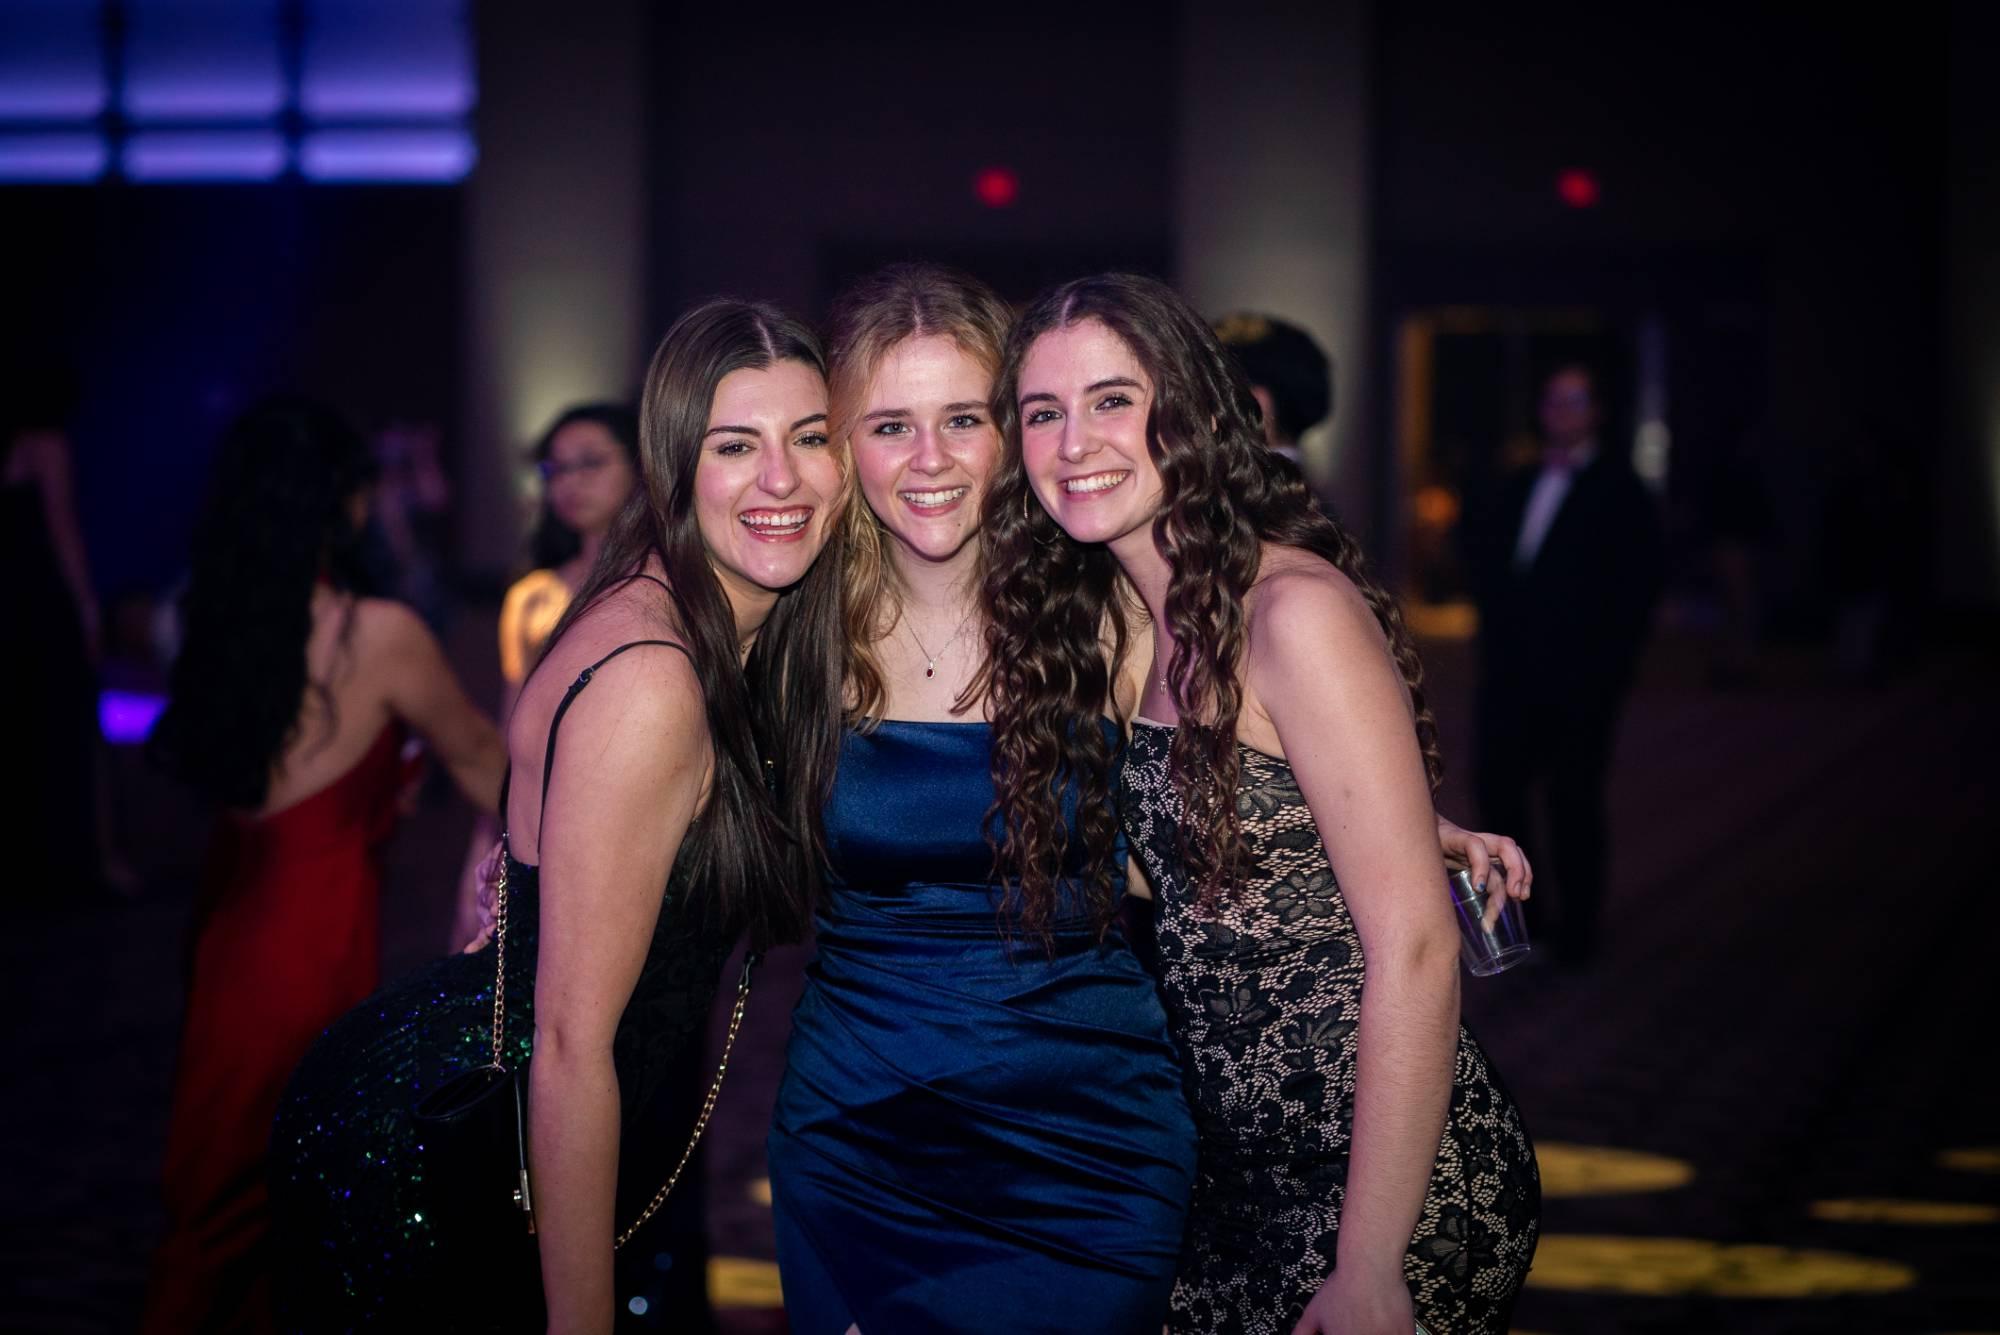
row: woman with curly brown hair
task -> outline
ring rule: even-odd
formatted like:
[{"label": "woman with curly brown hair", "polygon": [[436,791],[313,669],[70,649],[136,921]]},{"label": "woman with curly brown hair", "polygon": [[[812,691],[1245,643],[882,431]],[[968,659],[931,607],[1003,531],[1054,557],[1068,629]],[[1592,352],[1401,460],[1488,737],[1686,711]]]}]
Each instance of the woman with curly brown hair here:
[{"label": "woman with curly brown hair", "polygon": [[1114,873],[1116,840],[1089,828],[1076,840],[1056,817],[1059,786],[1098,783],[1112,762],[1098,725],[1124,668],[1139,709],[1121,772],[1125,831],[1156,892],[1163,988],[1201,1139],[1188,1245],[1171,1304],[1175,1332],[1315,1332],[1502,1331],[1536,1243],[1540,1181],[1521,1117],[1459,1021],[1458,945],[1443,886],[1433,797],[1440,763],[1416,653],[1392,600],[1368,578],[1356,545],[1264,447],[1252,392],[1204,322],[1163,283],[1114,274],[1067,283],[1037,299],[1013,330],[994,402],[1007,445],[989,487],[985,525],[993,777],[1004,867],[1019,877],[1024,920],[1046,915],[1060,865],[1081,859],[1100,883]]}]

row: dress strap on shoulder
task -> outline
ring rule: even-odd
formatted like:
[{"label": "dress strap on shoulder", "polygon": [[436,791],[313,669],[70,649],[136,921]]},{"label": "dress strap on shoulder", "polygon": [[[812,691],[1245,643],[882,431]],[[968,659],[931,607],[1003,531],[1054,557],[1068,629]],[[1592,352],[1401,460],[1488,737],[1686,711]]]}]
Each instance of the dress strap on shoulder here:
[{"label": "dress strap on shoulder", "polygon": [[621,644],[581,671],[569,687],[551,718],[545,756],[542,790],[542,804],[545,809],[554,763],[559,725],[574,700],[589,683],[596,672],[613,659],[630,650],[641,647],[662,646],[677,650],[692,659],[692,655],[685,645],[675,641],[660,639],[646,639]]}]

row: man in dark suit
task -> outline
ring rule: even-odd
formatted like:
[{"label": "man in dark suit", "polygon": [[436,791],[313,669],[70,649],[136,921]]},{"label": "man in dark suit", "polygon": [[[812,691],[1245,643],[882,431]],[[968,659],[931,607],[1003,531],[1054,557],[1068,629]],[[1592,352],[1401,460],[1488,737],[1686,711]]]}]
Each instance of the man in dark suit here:
[{"label": "man in dark suit", "polygon": [[1535,791],[1545,796],[1552,877],[1537,880],[1554,892],[1533,901],[1538,909],[1549,901],[1556,922],[1536,926],[1562,963],[1581,964],[1594,950],[1607,870],[1606,777],[1616,724],[1650,621],[1661,583],[1661,534],[1654,502],[1619,451],[1599,447],[1600,411],[1594,377],[1584,366],[1565,366],[1548,379],[1540,406],[1545,442],[1540,467],[1505,478],[1475,531],[1471,567],[1479,607],[1481,638],[1476,773],[1483,820],[1489,829],[1528,832]]}]

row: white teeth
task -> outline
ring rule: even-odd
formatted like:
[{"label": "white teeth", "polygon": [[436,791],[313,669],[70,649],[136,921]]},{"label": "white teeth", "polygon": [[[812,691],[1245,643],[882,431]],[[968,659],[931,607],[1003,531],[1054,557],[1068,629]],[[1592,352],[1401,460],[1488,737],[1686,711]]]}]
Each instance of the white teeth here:
[{"label": "white teeth", "polygon": [[754,512],[739,516],[741,522],[753,528],[768,531],[789,531],[803,527],[809,521],[812,512],[809,508],[779,512]]},{"label": "white teeth", "polygon": [[1098,492],[1110,489],[1125,480],[1129,473],[1124,471],[1093,475],[1085,478],[1066,480],[1062,485],[1065,492],[1076,493]]},{"label": "white teeth", "polygon": [[911,505],[921,507],[939,507],[953,502],[965,496],[970,489],[966,485],[953,488],[934,491],[904,491],[899,494]]}]

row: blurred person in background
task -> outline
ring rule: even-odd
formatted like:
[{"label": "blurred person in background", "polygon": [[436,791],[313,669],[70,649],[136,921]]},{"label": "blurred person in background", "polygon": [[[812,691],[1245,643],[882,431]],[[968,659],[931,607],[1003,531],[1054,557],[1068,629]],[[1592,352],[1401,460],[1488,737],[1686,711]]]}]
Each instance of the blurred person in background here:
[{"label": "blurred person in background", "polygon": [[1595,948],[1608,868],[1606,782],[1616,726],[1649,627],[1662,580],[1662,531],[1654,502],[1619,449],[1600,446],[1601,411],[1596,376],[1586,367],[1570,364],[1548,377],[1540,404],[1544,441],[1539,465],[1504,477],[1471,531],[1470,568],[1480,615],[1480,672],[1477,697],[1476,780],[1483,821],[1498,828],[1526,832],[1537,791],[1545,797],[1553,891],[1536,906],[1552,900],[1554,953],[1559,963],[1582,964]]},{"label": "blurred person in background", "polygon": [[58,369],[28,368],[6,388],[0,423],[0,562],[11,604],[9,620],[23,640],[0,671],[9,700],[34,702],[18,715],[12,742],[21,771],[34,777],[15,798],[14,845],[20,883],[62,898],[102,886],[129,889],[132,875],[107,850],[99,817],[97,691],[102,621],[75,504],[71,444],[65,428],[78,398],[74,378]]},{"label": "blurred person in background", "polygon": [[195,907],[187,969],[187,998],[162,1177],[169,1227],[152,1266],[143,1328],[149,1332],[267,1330],[272,1323],[264,1243],[267,1214],[264,1163],[270,1125],[286,1078],[319,1032],[378,984],[380,853],[411,775],[403,742],[412,730],[432,744],[466,798],[485,811],[496,807],[505,755],[496,729],[467,699],[425,623],[404,605],[359,595],[354,570],[375,464],[363,440],[325,406],[278,398],[251,409],[225,435],[195,535],[180,649],[170,675],[170,701],[148,743],[152,758],[218,808]]},{"label": "blurred person in background", "polygon": [[1235,356],[1251,385],[1251,391],[1261,409],[1266,441],[1275,452],[1303,467],[1299,443],[1305,432],[1331,417],[1334,404],[1333,368],[1329,357],[1307,331],[1273,316],[1251,312],[1235,312],[1215,322],[1213,327],[1219,341]]},{"label": "blurred person in background", "polygon": [[507,589],[500,624],[500,657],[505,687],[501,717],[511,714],[511,705],[548,637],[587,576],[614,521],[635,490],[639,477],[637,416],[630,407],[612,402],[575,406],[563,411],[544,433],[533,453],[544,487],[544,505],[530,545],[534,568]]},{"label": "blurred person in background", "polygon": [[433,630],[442,630],[449,610],[446,548],[453,490],[441,459],[441,432],[434,422],[396,420],[377,432],[369,442],[377,470],[371,506],[363,537],[364,563],[377,593],[413,607]]},{"label": "blurred person in background", "polygon": [[[533,455],[545,488],[542,511],[530,543],[533,568],[510,586],[503,600],[498,633],[503,686],[498,718],[510,718],[521,686],[596,560],[613,523],[639,483],[638,416],[628,405],[606,402],[573,406],[563,411],[541,436]],[[481,930],[476,864],[498,838],[497,823],[483,817],[473,829],[448,945],[462,947]]]}]

